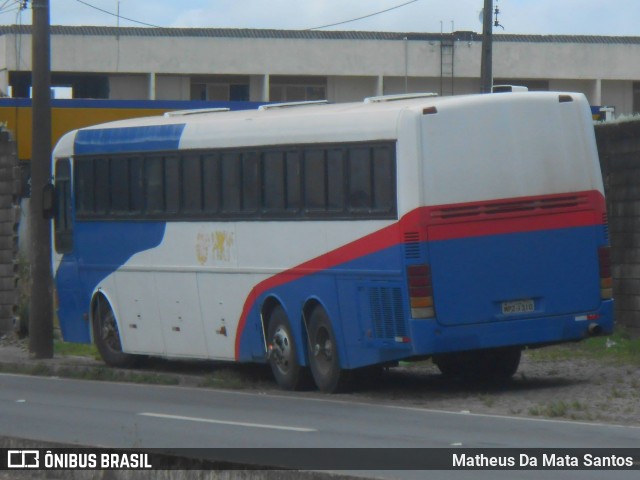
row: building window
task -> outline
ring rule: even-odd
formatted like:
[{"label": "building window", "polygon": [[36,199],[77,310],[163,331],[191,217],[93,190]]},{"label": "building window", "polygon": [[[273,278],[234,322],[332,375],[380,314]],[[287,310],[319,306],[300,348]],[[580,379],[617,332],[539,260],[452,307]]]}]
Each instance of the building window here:
[{"label": "building window", "polygon": [[270,101],[277,102],[311,101],[318,100],[322,100],[326,99],[326,88],[323,86],[310,86],[288,85],[270,85]]},{"label": "building window", "polygon": [[191,100],[202,101],[249,101],[249,83],[229,83],[218,80],[210,82],[201,82],[192,83],[191,88]]},{"label": "building window", "polygon": [[326,99],[326,78],[322,77],[290,77],[285,76],[281,77],[271,77],[270,82],[270,101],[279,102],[312,101]]}]

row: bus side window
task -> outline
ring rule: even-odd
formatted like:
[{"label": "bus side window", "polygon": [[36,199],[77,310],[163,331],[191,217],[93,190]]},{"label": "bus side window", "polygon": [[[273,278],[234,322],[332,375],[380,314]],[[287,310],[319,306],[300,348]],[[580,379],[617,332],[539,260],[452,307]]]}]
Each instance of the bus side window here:
[{"label": "bus side window", "polygon": [[371,207],[372,188],[371,181],[371,161],[370,148],[366,147],[356,147],[349,150],[349,207],[352,212],[368,212]]},{"label": "bus side window", "polygon": [[302,193],[301,189],[301,181],[302,177],[300,161],[300,155],[299,151],[290,151],[285,154],[285,207],[288,213],[292,214],[300,212],[301,206]]},{"label": "bus side window", "polygon": [[94,162],[95,171],[94,172],[95,200],[95,214],[104,216],[110,211],[110,191],[111,189],[109,181],[109,158],[97,158]]},{"label": "bus side window", "polygon": [[116,215],[121,215],[129,213],[130,186],[129,181],[129,166],[127,158],[116,157],[110,159],[110,175],[109,180],[112,187],[111,196],[111,206],[110,213]]},{"label": "bus side window", "polygon": [[186,214],[193,214],[198,215],[202,213],[203,208],[202,197],[203,199],[202,188],[202,170],[201,157],[198,155],[185,155],[182,159],[182,201],[183,209]]},{"label": "bus side window", "polygon": [[262,179],[263,193],[262,203],[263,211],[267,214],[283,214],[285,211],[285,176],[284,153],[281,151],[271,151],[263,153],[262,164]]},{"label": "bus side window", "polygon": [[178,157],[173,155],[164,157],[164,166],[165,208],[165,213],[169,215],[174,215],[178,213],[180,208],[180,166]]},{"label": "bus side window", "polygon": [[344,211],[345,200],[344,150],[336,148],[327,150],[327,211],[340,212]]},{"label": "bus side window", "polygon": [[394,209],[396,193],[395,192],[395,177],[393,157],[393,152],[389,147],[381,146],[377,146],[373,148],[373,210],[377,212],[392,212]]},{"label": "bus side window", "polygon": [[308,212],[322,212],[326,211],[326,179],[325,156],[325,149],[309,148],[304,153],[304,179],[305,207]]},{"label": "bus side window", "polygon": [[145,209],[146,213],[151,215],[160,214],[164,211],[164,202],[163,161],[162,157],[156,156],[145,158],[145,170],[146,202]]},{"label": "bus side window", "polygon": [[75,185],[76,211],[78,216],[90,215],[95,212],[95,190],[94,185],[95,181],[94,168],[94,162],[90,159],[80,159],[76,158],[74,163],[75,171]]},{"label": "bus side window", "polygon": [[69,159],[56,160],[55,169],[55,184],[56,204],[54,220],[54,239],[55,251],[58,253],[70,253],[73,249],[73,227],[71,189],[71,168]]},{"label": "bus side window", "polygon": [[221,177],[219,156],[215,154],[208,154],[203,157],[202,173],[203,193],[203,203],[205,213],[211,215],[219,214],[221,202]]},{"label": "bus side window", "polygon": [[241,187],[242,193],[242,209],[243,213],[250,213],[257,214],[259,207],[259,202],[261,201],[259,187],[259,158],[256,152],[247,152],[242,154],[242,183]]},{"label": "bus side window", "polygon": [[241,189],[242,181],[241,176],[242,172],[239,158],[239,154],[235,152],[225,153],[221,155],[222,177],[222,213],[229,215],[234,213],[238,214],[241,210]]},{"label": "bus side window", "polygon": [[143,210],[144,202],[143,167],[142,158],[138,156],[129,158],[129,181],[130,187],[129,210],[129,214],[140,216]]}]

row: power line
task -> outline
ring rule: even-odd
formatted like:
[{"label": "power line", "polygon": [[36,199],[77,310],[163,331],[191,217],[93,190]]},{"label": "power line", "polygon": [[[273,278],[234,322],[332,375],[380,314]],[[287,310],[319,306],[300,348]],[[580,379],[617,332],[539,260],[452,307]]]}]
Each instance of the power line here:
[{"label": "power line", "polygon": [[420,0],[412,0],[402,4],[369,14],[359,17],[348,20],[335,23],[306,29],[307,30],[315,30],[335,26],[353,22],[363,19],[371,17],[394,10],[408,5],[416,2]]},{"label": "power line", "polygon": [[[18,8],[20,10],[24,8],[22,2],[17,0],[5,0],[0,7],[0,13],[5,13],[9,12],[14,11]],[[12,7],[14,8],[6,9],[6,8],[8,7]]]},{"label": "power line", "polygon": [[135,23],[146,26],[157,28],[163,28],[163,27],[156,25],[140,21],[133,19],[108,11],[86,2],[82,0],[76,0],[77,2],[106,14]]},{"label": "power line", "polygon": [[20,12],[21,10],[20,8],[16,7],[15,8],[5,9],[0,10],[0,15],[1,15],[13,12]]}]

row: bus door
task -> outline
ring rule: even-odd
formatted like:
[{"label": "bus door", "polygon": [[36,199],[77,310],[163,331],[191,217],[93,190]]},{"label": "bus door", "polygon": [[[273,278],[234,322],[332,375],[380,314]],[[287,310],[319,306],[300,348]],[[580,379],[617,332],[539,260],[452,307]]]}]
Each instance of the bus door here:
[{"label": "bus door", "polygon": [[55,195],[54,224],[54,244],[56,253],[63,254],[68,254],[73,252],[73,214],[71,188],[71,167],[69,159],[57,159],[55,165],[55,178],[56,182]]},{"label": "bus door", "polygon": [[54,279],[59,301],[57,308],[58,317],[70,320],[60,322],[64,340],[76,342],[90,341],[89,324],[75,320],[83,317],[80,288],[79,290],[77,257],[74,247],[74,217],[71,168],[71,161],[68,157],[62,159],[56,159],[54,167],[55,185],[55,195],[53,225],[54,269]]}]

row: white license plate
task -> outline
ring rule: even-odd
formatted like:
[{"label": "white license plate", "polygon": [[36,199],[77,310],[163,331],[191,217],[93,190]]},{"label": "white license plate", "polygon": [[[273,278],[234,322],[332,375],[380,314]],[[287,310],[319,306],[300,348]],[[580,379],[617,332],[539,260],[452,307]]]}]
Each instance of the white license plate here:
[{"label": "white license plate", "polygon": [[534,300],[530,299],[523,300],[502,302],[502,313],[505,315],[532,312],[535,310],[535,305]]}]

